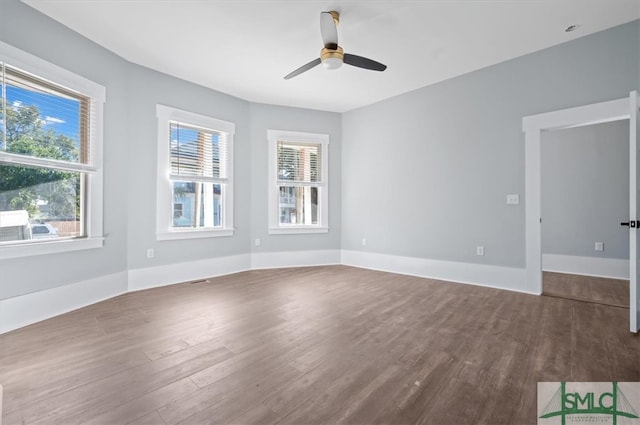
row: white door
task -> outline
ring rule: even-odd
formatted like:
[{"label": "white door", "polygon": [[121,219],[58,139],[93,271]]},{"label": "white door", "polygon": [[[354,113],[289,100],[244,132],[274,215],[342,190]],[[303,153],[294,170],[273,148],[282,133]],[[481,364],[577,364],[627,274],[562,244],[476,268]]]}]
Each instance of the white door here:
[{"label": "white door", "polygon": [[632,91],[630,97],[630,214],[629,218],[630,244],[630,330],[635,333],[639,331],[640,327],[640,292],[639,288],[640,276],[640,201],[640,134],[639,105],[640,105],[638,92]]}]

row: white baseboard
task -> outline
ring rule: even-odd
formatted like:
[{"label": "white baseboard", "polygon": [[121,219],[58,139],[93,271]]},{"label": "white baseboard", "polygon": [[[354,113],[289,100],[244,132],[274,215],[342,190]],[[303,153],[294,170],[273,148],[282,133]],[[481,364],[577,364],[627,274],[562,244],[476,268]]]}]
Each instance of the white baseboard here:
[{"label": "white baseboard", "polygon": [[335,265],[341,263],[341,250],[334,250],[291,251],[281,252],[251,253],[251,269],[264,269],[273,268],[298,267],[328,265]]},{"label": "white baseboard", "polygon": [[446,261],[373,253],[358,251],[342,250],[342,264],[370,269],[434,279],[475,285],[528,293],[533,293],[526,290],[526,269]]},{"label": "white baseboard", "polygon": [[256,253],[222,257],[137,269],[128,270],[128,285],[129,291],[135,291],[200,279],[230,274],[253,269],[312,266],[335,264],[340,264],[340,250],[319,250],[315,251],[297,251]]},{"label": "white baseboard", "polygon": [[116,296],[124,293],[256,269],[311,266],[341,264],[402,274],[529,293],[526,289],[526,270],[515,268],[415,258],[346,250],[317,250],[313,251],[267,252],[222,257],[130,270],[26,295],[0,300],[0,333],[2,333]]},{"label": "white baseboard", "polygon": [[0,300],[0,334],[22,327],[119,295],[127,292],[127,275],[125,271],[41,291]]},{"label": "white baseboard", "polygon": [[240,254],[240,255],[220,257],[194,261],[137,269],[128,270],[128,291],[135,291],[206,278],[236,273],[250,269],[251,262],[251,258],[249,254]]},{"label": "white baseboard", "polygon": [[629,260],[574,256],[550,254],[542,254],[542,269],[546,271],[582,275],[620,279],[629,279]]}]

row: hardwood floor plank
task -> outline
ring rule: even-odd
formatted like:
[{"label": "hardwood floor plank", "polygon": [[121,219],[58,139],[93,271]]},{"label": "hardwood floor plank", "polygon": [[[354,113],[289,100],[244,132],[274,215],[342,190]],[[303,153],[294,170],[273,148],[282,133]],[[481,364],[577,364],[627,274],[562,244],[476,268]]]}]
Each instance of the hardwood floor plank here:
[{"label": "hardwood floor plank", "polygon": [[247,411],[236,417],[230,419],[229,423],[249,425],[266,425],[275,424],[280,416],[262,404],[258,403]]},{"label": "hardwood floor plank", "polygon": [[629,280],[605,278],[599,277],[550,272],[543,272],[543,292],[545,295],[622,307],[629,308]]},{"label": "hardwood floor plank", "polygon": [[189,378],[184,378],[161,387],[140,397],[133,399],[114,408],[105,411],[101,414],[97,415],[92,411],[85,411],[71,418],[65,418],[64,423],[69,424],[103,425],[116,424],[126,424],[134,421],[148,414],[156,412],[156,409],[181,398],[187,397],[199,389]]},{"label": "hardwood floor plank", "polygon": [[325,424],[380,423],[377,419],[381,414],[380,412],[389,404],[390,394],[394,394],[402,388],[406,389],[410,387],[406,383],[408,379],[406,371],[402,370],[400,366],[394,365],[390,365],[378,374],[366,385],[356,390],[349,403],[344,403],[340,406],[332,406],[331,412],[323,423]]},{"label": "hardwood floor plank", "polygon": [[276,367],[257,364],[246,369],[238,371],[218,381],[213,385],[199,389],[196,393],[159,409],[160,414],[168,425],[172,425],[180,423],[221,423],[229,421],[236,417],[241,416],[274,391],[295,379],[300,373],[286,364]]},{"label": "hardwood floor plank", "polygon": [[126,425],[166,425],[162,418],[158,414],[156,410],[150,413],[143,416]]},{"label": "hardwood floor plank", "polygon": [[281,415],[283,417],[294,411],[301,405],[307,402],[312,401],[321,394],[331,383],[345,374],[362,361],[359,357],[343,356],[338,353],[335,353],[323,363],[319,365],[295,379],[286,386],[274,391],[270,394],[262,401],[265,405]]},{"label": "hardwood floor plank", "polygon": [[323,380],[315,383],[314,387],[314,391],[317,395],[313,398],[307,400],[288,412],[279,422],[288,424],[293,423],[302,423],[306,422],[318,424],[322,424],[334,415],[336,410],[340,410],[347,407],[358,393],[360,389],[368,385],[382,372],[377,365],[363,363],[354,365],[343,373],[330,381]]},{"label": "hardwood floor plank", "polygon": [[453,373],[460,365],[457,358],[445,352],[434,351],[423,358],[423,362],[413,368],[410,372],[403,388],[396,396],[396,402],[394,408],[384,412],[381,418],[381,422],[399,421],[407,423],[415,423],[428,412],[431,406],[441,404],[440,394],[453,378]]}]

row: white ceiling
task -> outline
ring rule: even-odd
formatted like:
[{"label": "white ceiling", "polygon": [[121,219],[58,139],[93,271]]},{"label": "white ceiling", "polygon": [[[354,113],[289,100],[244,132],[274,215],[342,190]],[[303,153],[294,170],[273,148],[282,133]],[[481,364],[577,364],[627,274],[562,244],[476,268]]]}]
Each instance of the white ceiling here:
[{"label": "white ceiling", "polygon": [[[306,0],[291,1],[243,0],[228,1],[210,0],[22,0],[27,4],[130,61],[249,101],[341,112],[349,110],[443,80],[640,18],[640,0],[528,0],[370,1]],[[285,82],[284,75],[317,57],[322,46],[319,27],[320,11],[340,11],[339,41],[345,52],[368,57],[386,64],[389,68],[383,73],[344,66],[334,72],[319,67]],[[576,31],[567,33],[564,28],[574,24],[580,25]]]}]

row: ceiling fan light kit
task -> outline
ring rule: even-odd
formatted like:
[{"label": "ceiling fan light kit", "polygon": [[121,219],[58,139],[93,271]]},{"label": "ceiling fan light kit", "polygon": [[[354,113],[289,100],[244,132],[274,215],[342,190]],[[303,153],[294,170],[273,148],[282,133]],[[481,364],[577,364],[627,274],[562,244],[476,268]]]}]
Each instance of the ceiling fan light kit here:
[{"label": "ceiling fan light kit", "polygon": [[360,68],[377,71],[385,71],[386,65],[367,58],[351,54],[345,54],[343,48],[338,45],[338,41],[337,26],[339,22],[339,13],[335,11],[321,12],[320,21],[321,34],[324,46],[321,50],[320,57],[296,69],[284,77],[285,81],[313,68],[321,63],[325,69],[334,70],[340,68],[343,63]]}]

